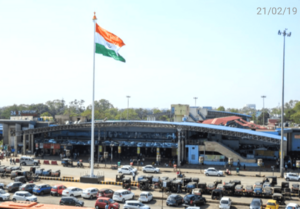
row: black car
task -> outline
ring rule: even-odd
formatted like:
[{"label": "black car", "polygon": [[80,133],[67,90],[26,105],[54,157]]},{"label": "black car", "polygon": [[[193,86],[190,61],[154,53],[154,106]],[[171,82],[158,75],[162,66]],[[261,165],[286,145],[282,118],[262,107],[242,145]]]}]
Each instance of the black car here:
[{"label": "black car", "polygon": [[11,182],[13,183],[9,183],[6,187],[6,188],[8,191],[9,192],[14,192],[19,190],[19,187],[23,185],[23,183],[21,182]]},{"label": "black car", "polygon": [[15,178],[14,181],[17,182],[21,182],[25,184],[26,182],[26,178],[23,176],[19,176]]},{"label": "black car", "polygon": [[34,191],[32,191],[35,185],[36,184],[30,183],[26,183],[28,184],[24,184],[21,186],[19,188],[20,191],[27,191],[31,193]]},{"label": "black car", "polygon": [[169,196],[168,197],[166,201],[166,205],[169,206],[174,205],[172,206],[177,206],[181,204],[183,204],[183,197],[182,197],[179,195],[173,194]]},{"label": "black car", "polygon": [[184,203],[187,205],[195,206],[198,205],[198,206],[200,205],[204,205],[206,203],[206,199],[200,195],[188,194],[190,195],[186,195],[184,198]]},{"label": "black car", "polygon": [[59,204],[62,205],[78,206],[82,207],[84,206],[84,202],[77,199],[78,198],[72,197],[62,197]]}]

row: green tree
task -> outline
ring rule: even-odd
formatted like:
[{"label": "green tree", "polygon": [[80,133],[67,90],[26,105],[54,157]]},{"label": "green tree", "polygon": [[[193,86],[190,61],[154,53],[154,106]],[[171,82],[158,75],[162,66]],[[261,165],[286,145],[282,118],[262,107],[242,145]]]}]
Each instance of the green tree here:
[{"label": "green tree", "polygon": [[300,124],[300,111],[298,112],[297,112],[291,115],[291,120],[296,123],[299,124]]},{"label": "green tree", "polygon": [[235,108],[228,108],[227,110],[228,112],[239,113],[239,110]]},{"label": "green tree", "polygon": [[224,106],[221,106],[217,108],[217,111],[225,111],[225,110]]},{"label": "green tree", "polygon": [[46,104],[48,107],[48,111],[51,116],[52,116],[54,121],[56,121],[55,115],[59,115],[64,113],[66,106],[65,107],[65,102],[62,98],[62,100],[56,99],[57,100],[47,101]]},{"label": "green tree", "polygon": [[[257,119],[258,120],[258,124],[260,124],[263,125],[261,124],[267,125],[268,118],[270,117],[268,112],[267,111],[263,111]],[[264,120],[264,124],[263,122]]]},{"label": "green tree", "polygon": [[295,109],[289,109],[284,112],[284,117],[285,121],[292,121],[292,120],[291,116],[297,112]]}]

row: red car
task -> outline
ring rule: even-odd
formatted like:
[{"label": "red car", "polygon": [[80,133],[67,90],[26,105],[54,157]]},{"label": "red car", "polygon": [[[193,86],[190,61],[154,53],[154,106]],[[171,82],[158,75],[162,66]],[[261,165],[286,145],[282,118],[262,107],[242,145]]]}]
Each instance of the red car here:
[{"label": "red car", "polygon": [[107,203],[108,203],[109,207],[109,209],[119,209],[120,206],[118,205],[120,204],[111,199],[107,197],[100,197],[96,200],[95,204],[95,208],[98,209],[104,209]]},{"label": "red car", "polygon": [[63,185],[56,185],[52,187],[51,190],[51,194],[50,192],[51,196],[62,196],[62,193],[64,189],[65,189],[67,188]]},{"label": "red car", "polygon": [[113,197],[114,191],[110,189],[101,189],[100,191],[99,189],[98,197],[107,197],[112,198]]}]

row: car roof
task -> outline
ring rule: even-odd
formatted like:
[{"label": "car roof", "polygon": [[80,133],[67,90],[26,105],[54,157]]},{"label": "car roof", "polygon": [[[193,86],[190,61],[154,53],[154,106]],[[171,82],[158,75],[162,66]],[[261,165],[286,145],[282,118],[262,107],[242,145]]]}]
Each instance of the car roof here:
[{"label": "car roof", "polygon": [[227,197],[222,197],[221,201],[222,200],[229,200],[231,198]]},{"label": "car roof", "polygon": [[67,187],[67,189],[73,189],[78,187]]},{"label": "car roof", "polygon": [[152,168],[152,165],[144,165],[147,166],[151,166]]},{"label": "car roof", "polygon": [[99,197],[96,199],[103,199],[108,200],[112,198],[107,197]]},{"label": "car roof", "polygon": [[128,191],[130,190],[126,190],[124,189],[122,190],[118,190],[115,192],[121,192]]},{"label": "car roof", "polygon": [[210,167],[207,169],[216,169],[214,167]]},{"label": "car roof", "polygon": [[132,200],[128,200],[130,201],[126,201],[126,203],[140,203],[140,201]]},{"label": "car roof", "polygon": [[18,191],[15,193],[20,193],[23,194],[21,193],[26,194],[30,192],[26,191]]},{"label": "car roof", "polygon": [[290,203],[286,206],[289,207],[287,206],[295,207],[299,204],[294,203]]},{"label": "car roof", "polygon": [[139,193],[141,194],[148,194],[150,192],[144,192],[146,191]]},{"label": "car roof", "polygon": [[89,190],[96,189],[98,188],[87,188],[83,190]]},{"label": "car roof", "polygon": [[55,185],[52,187],[57,186],[55,187],[63,186],[65,185],[59,184],[56,185]]}]

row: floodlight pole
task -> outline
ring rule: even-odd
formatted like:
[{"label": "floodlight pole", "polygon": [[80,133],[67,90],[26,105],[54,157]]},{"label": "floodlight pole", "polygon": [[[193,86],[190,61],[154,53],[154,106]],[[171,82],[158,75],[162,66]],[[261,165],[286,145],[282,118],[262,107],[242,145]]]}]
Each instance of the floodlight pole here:
[{"label": "floodlight pole", "polygon": [[197,101],[198,97],[193,97],[193,98],[195,101],[195,107],[196,105],[196,99]]},{"label": "floodlight pole", "polygon": [[128,117],[129,105],[129,100],[130,96],[126,96],[127,98],[127,119],[128,121]]},{"label": "floodlight pole", "polygon": [[263,99],[263,111],[262,109],[263,113],[263,127],[264,125],[264,99],[267,97],[264,95],[260,97],[264,98]]},{"label": "floodlight pole", "polygon": [[284,161],[283,157],[284,157],[283,151],[283,147],[284,131],[284,124],[283,126],[284,118],[284,80],[285,62],[285,38],[286,34],[289,38],[291,35],[291,31],[288,35],[286,32],[287,29],[285,29],[282,33],[279,29],[278,34],[279,35],[283,34],[283,63],[282,80],[282,94],[281,119],[281,136],[280,153],[280,176],[283,177],[284,169],[283,171],[284,165]]}]

